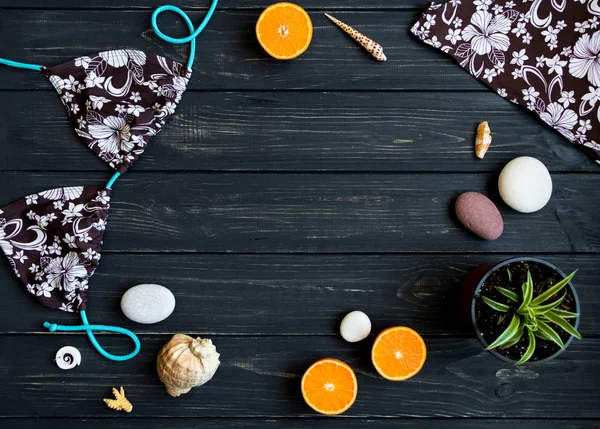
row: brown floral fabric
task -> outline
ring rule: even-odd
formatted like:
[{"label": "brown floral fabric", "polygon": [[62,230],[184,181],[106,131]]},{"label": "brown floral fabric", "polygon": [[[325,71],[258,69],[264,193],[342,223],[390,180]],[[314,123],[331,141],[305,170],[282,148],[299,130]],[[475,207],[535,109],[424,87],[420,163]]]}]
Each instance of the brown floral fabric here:
[{"label": "brown floral fabric", "polygon": [[69,312],[85,310],[88,280],[94,273],[99,261],[110,201],[110,190],[102,187],[69,187],[49,190],[28,196],[0,209],[0,247],[7,257],[15,273],[26,287],[28,292],[45,306]]},{"label": "brown floral fabric", "polygon": [[600,0],[450,0],[445,3],[431,2],[410,31],[422,41],[450,55],[471,74],[497,91],[499,95],[536,113],[541,119],[583,150],[600,164]]},{"label": "brown floral fabric", "polygon": [[102,52],[92,56],[84,56],[57,66],[42,69],[60,96],[75,131],[85,144],[114,169],[124,173],[144,151],[150,139],[157,134],[172,116],[187,86],[192,70],[177,62],[158,56],[134,50],[114,50]]}]

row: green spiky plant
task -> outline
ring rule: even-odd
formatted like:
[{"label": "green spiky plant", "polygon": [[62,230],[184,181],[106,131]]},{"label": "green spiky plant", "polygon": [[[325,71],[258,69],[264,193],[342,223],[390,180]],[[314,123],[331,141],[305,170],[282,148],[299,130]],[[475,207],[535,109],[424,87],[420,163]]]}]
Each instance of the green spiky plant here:
[{"label": "green spiky plant", "polygon": [[[536,347],[536,337],[553,342],[564,350],[565,346],[560,336],[550,324],[555,325],[578,339],[582,338],[580,334],[566,319],[577,318],[580,314],[558,309],[567,295],[566,289],[562,297],[552,302],[546,302],[564,289],[574,276],[574,272],[542,293],[533,298],[533,281],[529,270],[527,276],[527,281],[522,284],[522,295],[503,287],[497,286],[493,287],[507,299],[507,303],[501,303],[484,296],[480,297],[488,306],[500,313],[498,323],[500,323],[508,317],[512,317],[508,327],[488,346],[487,350],[498,348],[508,348],[518,343],[524,335],[528,335],[529,343],[525,352],[517,363],[518,366],[528,361],[534,354]],[[507,270],[509,281],[512,281],[511,272]]]}]

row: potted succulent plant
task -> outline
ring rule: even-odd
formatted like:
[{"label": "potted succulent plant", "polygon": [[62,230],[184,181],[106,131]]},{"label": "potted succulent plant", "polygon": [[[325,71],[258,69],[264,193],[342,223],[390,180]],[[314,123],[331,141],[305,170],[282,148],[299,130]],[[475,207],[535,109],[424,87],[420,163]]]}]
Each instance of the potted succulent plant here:
[{"label": "potted succulent plant", "polygon": [[577,294],[571,281],[576,272],[567,276],[553,264],[537,258],[512,258],[492,267],[481,277],[471,297],[470,306],[471,320],[477,336],[486,349],[500,359],[519,365],[529,361],[540,361],[552,359],[565,350],[574,337],[582,339],[577,329],[579,324],[579,303]]}]

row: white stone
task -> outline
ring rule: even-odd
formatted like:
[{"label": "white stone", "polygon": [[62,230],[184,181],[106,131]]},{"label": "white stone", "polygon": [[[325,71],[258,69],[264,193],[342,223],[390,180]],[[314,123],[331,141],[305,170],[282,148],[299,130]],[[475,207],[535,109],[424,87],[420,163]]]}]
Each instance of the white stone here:
[{"label": "white stone", "polygon": [[549,172],[542,162],[533,157],[523,156],[512,160],[504,167],[499,177],[498,184],[500,194],[505,203],[515,210],[524,213],[530,213],[538,211],[548,203],[552,193],[552,181]]},{"label": "white stone", "polygon": [[371,322],[368,316],[364,313],[360,311],[352,311],[344,317],[340,325],[340,331],[341,335],[346,341],[351,343],[358,342],[368,337],[371,330]]},{"label": "white stone", "polygon": [[125,316],[131,320],[138,323],[147,324],[157,323],[164,320],[171,315],[175,307],[175,298],[171,291],[163,286],[155,284],[141,284],[131,288],[125,292],[121,300],[121,308]]}]

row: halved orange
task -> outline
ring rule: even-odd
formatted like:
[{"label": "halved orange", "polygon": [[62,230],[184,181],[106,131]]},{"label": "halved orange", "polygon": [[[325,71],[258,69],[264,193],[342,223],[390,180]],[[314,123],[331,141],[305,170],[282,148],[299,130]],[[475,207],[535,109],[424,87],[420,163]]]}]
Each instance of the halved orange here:
[{"label": "halved orange", "polygon": [[424,341],[420,335],[412,329],[407,327],[398,326],[386,329],[379,334],[374,343],[372,350],[371,356],[373,364],[378,373],[383,377],[389,380],[398,381],[406,380],[417,374],[422,368],[426,359],[426,346]]},{"label": "halved orange", "polygon": [[256,34],[259,42],[266,52],[274,58],[282,60],[289,60],[297,57],[307,50],[312,40],[313,30],[312,22],[306,11],[301,7],[295,4],[286,2],[282,2],[271,5],[263,11],[258,20],[256,26]]},{"label": "halved orange", "polygon": [[325,358],[314,363],[304,374],[302,378],[301,385],[302,394],[307,404],[314,410],[322,414],[331,415],[335,415],[343,413],[352,406],[356,399],[358,391],[358,383],[354,372],[350,366],[343,362],[332,358]]}]

